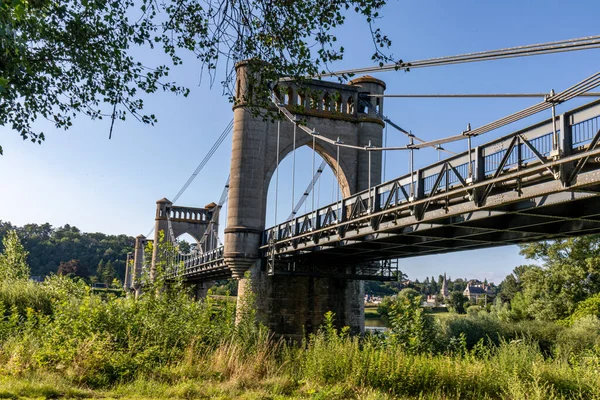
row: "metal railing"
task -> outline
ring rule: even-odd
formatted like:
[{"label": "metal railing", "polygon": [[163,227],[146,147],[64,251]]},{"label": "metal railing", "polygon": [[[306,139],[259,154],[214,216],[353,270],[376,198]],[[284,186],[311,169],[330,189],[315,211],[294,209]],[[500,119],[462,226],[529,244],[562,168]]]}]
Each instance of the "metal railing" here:
[{"label": "metal railing", "polygon": [[[466,192],[479,203],[483,203],[492,190],[497,179],[507,173],[519,170],[526,172],[528,167],[545,165],[551,160],[591,149],[597,143],[600,126],[600,101],[596,101],[556,117],[555,121],[557,134],[555,138],[551,118],[545,121],[494,140],[467,151],[432,164],[414,172],[383,183],[338,201],[265,230],[263,236],[263,249],[275,246],[278,242],[291,241],[292,247],[297,244],[295,239],[312,240],[318,243],[319,238],[334,232],[341,233],[345,229],[353,229],[352,221],[367,217],[398,206],[415,204],[414,213],[417,218],[430,206],[427,198],[446,193],[449,197],[458,190],[463,198]],[[479,183],[477,197],[470,187]],[[490,180],[491,184],[484,186],[486,180]],[[555,176],[558,172],[551,171]]]},{"label": "metal railing", "polygon": [[202,253],[192,253],[185,255],[181,255],[180,260],[171,267],[167,274],[167,278],[173,278],[179,276],[183,276],[183,277],[196,274],[202,271],[205,271],[216,267],[220,267],[224,265],[224,247],[222,246],[213,250]]}]

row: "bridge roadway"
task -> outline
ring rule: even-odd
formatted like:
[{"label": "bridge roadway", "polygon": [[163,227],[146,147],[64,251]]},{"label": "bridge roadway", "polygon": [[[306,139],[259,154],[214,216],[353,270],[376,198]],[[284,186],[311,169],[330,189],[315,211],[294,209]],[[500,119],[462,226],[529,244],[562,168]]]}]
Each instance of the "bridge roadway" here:
[{"label": "bridge roadway", "polygon": [[[270,273],[291,273],[319,265],[369,265],[386,260],[514,244],[546,239],[556,239],[600,232],[600,101],[596,101],[556,117],[556,133],[550,119],[381,184],[309,213],[267,229],[264,233],[262,251]],[[222,258],[223,249],[219,248],[208,254],[191,257],[171,275],[180,274],[186,280],[207,280],[231,276]]]}]

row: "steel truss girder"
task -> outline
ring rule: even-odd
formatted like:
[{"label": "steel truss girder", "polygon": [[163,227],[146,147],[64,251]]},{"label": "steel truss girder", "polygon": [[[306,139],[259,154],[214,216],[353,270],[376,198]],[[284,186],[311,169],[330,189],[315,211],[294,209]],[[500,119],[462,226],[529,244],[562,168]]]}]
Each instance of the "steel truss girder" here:
[{"label": "steel truss girder", "polygon": [[353,264],[324,264],[310,259],[296,258],[287,258],[268,261],[267,270],[267,274],[271,276],[276,275],[299,276],[322,278],[329,278],[353,280],[394,281],[398,279],[398,264],[397,260],[386,260]]},{"label": "steel truss girder", "polygon": [[[570,185],[581,171],[588,161],[589,161],[590,157],[589,156],[579,160],[571,172],[567,180],[567,184]],[[597,145],[600,140],[600,130],[598,130],[594,136],[588,148],[588,151],[595,149]]]},{"label": "steel truss girder", "polygon": [[[493,194],[488,198],[486,208],[477,208],[469,201],[449,206],[448,210],[432,210],[425,213],[424,220],[417,222],[412,216],[406,216],[398,220],[395,225],[392,220],[383,221],[375,232],[368,223],[356,230],[349,230],[343,240],[335,235],[331,235],[329,239],[319,245],[331,246],[324,253],[335,251],[336,257],[347,258],[343,254],[352,254],[351,259],[361,254],[366,258],[371,257],[370,252],[382,254],[381,258],[393,256],[404,257],[417,255],[413,249],[424,246],[417,244],[404,243],[404,252],[401,244],[393,251],[387,251],[392,246],[383,246],[384,248],[367,249],[363,243],[380,241],[385,244],[393,237],[401,236],[406,237],[422,234],[427,236],[426,231],[436,228],[445,227],[449,229],[472,229],[471,234],[437,238],[438,243],[444,240],[464,244],[450,248],[436,247],[430,250],[419,251],[418,254],[432,254],[459,249],[477,248],[494,246],[505,243],[491,243],[482,236],[486,232],[504,236],[499,238],[506,242],[515,243],[526,240],[538,240],[548,237],[561,237],[569,234],[562,232],[548,232],[547,230],[529,229],[524,224],[511,226],[507,230],[487,227],[467,226],[475,221],[494,217],[509,218],[520,214],[532,218],[544,218],[548,220],[530,224],[540,226],[573,221],[586,222],[586,231],[594,231],[595,227],[588,226],[598,221],[581,218],[571,218],[565,215],[543,215],[541,210],[554,204],[569,203],[586,199],[597,198],[598,193],[594,192],[578,191],[593,183],[600,183],[600,172],[592,171],[580,175],[578,187],[571,187],[567,192],[560,182],[554,180],[535,186],[525,187],[521,193],[513,192],[509,194]],[[311,242],[298,243],[297,249],[311,250]],[[357,247],[363,242],[361,250],[354,252],[350,248]],[[412,249],[407,249],[405,245],[410,245]],[[284,247],[279,250],[287,253]],[[348,243],[351,239],[355,243]],[[378,258],[373,254],[373,259]],[[575,207],[578,211],[581,207]]]}]

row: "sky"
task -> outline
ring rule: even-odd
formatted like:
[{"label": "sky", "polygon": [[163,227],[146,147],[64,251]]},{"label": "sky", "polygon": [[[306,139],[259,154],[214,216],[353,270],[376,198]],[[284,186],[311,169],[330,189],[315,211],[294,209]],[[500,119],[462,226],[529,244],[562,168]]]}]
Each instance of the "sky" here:
[{"label": "sky", "polygon": [[[156,201],[162,197],[173,198],[233,117],[231,105],[223,94],[219,74],[212,85],[193,57],[184,57],[184,65],[172,71],[171,78],[193,90],[188,98],[162,93],[145,98],[147,110],[157,115],[159,122],[154,126],[143,125],[132,118],[116,122],[112,139],[108,139],[110,121],[92,121],[81,115],[69,131],[58,130],[43,121],[38,124],[46,133],[46,141],[39,145],[25,141],[7,127],[0,127],[0,142],[5,152],[0,158],[0,219],[17,225],[48,222],[55,226],[72,224],[84,231],[112,234],[145,235],[152,228]],[[499,1],[392,1],[385,6],[376,25],[392,40],[391,52],[396,59],[408,61],[595,35],[600,6],[598,1],[515,0]],[[372,75],[386,82],[386,93],[515,93],[560,91],[598,71],[600,49],[413,70],[409,72],[387,72]],[[468,122],[474,128],[534,104],[538,99],[385,99],[384,112],[395,123],[425,139],[439,138],[463,132]],[[532,262],[521,257],[517,246],[411,258],[400,260],[400,268],[413,280],[446,273],[453,278],[480,278],[498,283],[519,264]],[[179,205],[201,207],[219,198],[229,172],[231,141],[229,136],[179,201]],[[346,59],[331,66],[333,70],[370,66],[373,47],[368,27],[360,17],[349,15],[346,24],[337,31],[339,41],[346,49]],[[274,200],[278,203],[277,220],[285,219],[291,210],[293,201],[290,196],[291,156],[287,156],[280,165],[279,195],[275,196],[275,181],[271,181],[266,225],[271,225],[275,219]],[[311,180],[312,156],[308,148],[297,149],[296,198]],[[325,171],[316,189],[315,204],[323,205],[335,199],[335,184],[330,171]],[[473,146],[550,117],[549,111],[474,139]],[[407,155],[396,152],[387,154],[385,169],[387,179],[408,173]],[[416,153],[416,168],[438,160],[436,150],[426,149]],[[390,128],[387,133],[387,145],[406,145],[405,137]],[[589,101],[577,99],[557,108],[559,113]],[[465,142],[448,145],[449,150],[465,151]],[[144,52],[143,57],[160,61],[160,54]],[[312,201],[310,197],[305,211],[310,211]]]}]

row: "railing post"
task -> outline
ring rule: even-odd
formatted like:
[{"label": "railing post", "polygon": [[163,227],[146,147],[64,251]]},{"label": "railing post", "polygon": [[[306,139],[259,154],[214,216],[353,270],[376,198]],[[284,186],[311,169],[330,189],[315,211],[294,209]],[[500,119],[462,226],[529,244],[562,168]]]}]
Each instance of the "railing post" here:
[{"label": "railing post", "polygon": [[[475,148],[475,163],[474,174],[473,178],[474,182],[482,182],[485,178],[485,163],[483,153],[483,149],[480,145]],[[477,206],[480,204],[479,197],[480,197],[481,189],[473,189],[473,200]]]},{"label": "railing post", "polygon": [[[572,154],[573,149],[572,136],[572,131],[570,121],[570,114],[565,113],[560,115],[559,119],[560,137],[559,157],[566,157]],[[559,170],[559,174],[561,182],[565,187],[570,185],[569,178],[573,170],[574,162],[561,164]]]},{"label": "railing post", "polygon": [[[373,213],[377,212],[381,210],[381,196],[380,192],[381,186],[375,186],[373,189],[373,200],[372,211]],[[371,220],[371,225],[372,229],[377,230],[378,228],[378,221],[381,219],[378,217],[372,217]]]},{"label": "railing post", "polygon": [[381,210],[381,201],[380,186],[377,186],[373,188],[373,212],[376,212]]},{"label": "railing post", "polygon": [[418,199],[423,199],[425,196],[425,183],[423,175],[423,169],[418,169],[416,175],[416,182],[415,199],[420,200]]},{"label": "railing post", "polygon": [[[347,220],[346,199],[341,200],[338,223],[342,223],[346,221]],[[341,240],[345,235],[345,226],[342,225],[338,227],[338,234]]]},{"label": "railing post", "polygon": [[[419,200],[425,198],[425,185],[424,170],[420,169],[416,171],[416,182],[415,195],[414,200]],[[414,206],[411,212],[415,217],[418,220],[422,219],[423,216],[421,210],[423,209],[423,205]]]}]

